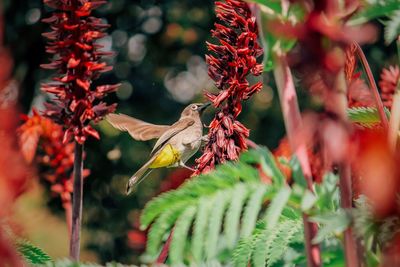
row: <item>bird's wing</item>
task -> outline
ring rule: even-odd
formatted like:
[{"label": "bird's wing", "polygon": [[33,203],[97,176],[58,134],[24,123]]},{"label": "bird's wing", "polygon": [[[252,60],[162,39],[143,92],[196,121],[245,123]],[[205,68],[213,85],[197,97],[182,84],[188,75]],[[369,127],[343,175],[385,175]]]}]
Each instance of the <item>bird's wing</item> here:
[{"label": "bird's wing", "polygon": [[122,131],[127,131],[135,139],[140,141],[144,141],[156,138],[159,138],[170,129],[171,126],[165,125],[157,125],[145,122],[123,114],[108,114],[106,120],[114,127]]},{"label": "bird's wing", "polygon": [[184,118],[177,121],[177,122],[170,126],[170,127],[157,141],[151,153],[151,155],[153,155],[161,148],[174,136],[180,132],[184,130],[195,123],[194,119],[190,118]]}]

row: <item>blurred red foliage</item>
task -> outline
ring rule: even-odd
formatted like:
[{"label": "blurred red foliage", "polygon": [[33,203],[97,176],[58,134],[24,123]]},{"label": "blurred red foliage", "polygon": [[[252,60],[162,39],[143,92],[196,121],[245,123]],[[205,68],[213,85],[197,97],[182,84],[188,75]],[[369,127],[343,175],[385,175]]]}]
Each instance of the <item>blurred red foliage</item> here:
[{"label": "blurred red foliage", "polygon": [[246,139],[249,135],[249,130],[242,124],[236,120],[242,109],[242,101],[248,99],[255,93],[261,90],[262,86],[262,81],[250,86],[246,76],[250,75],[259,76],[262,72],[263,68],[262,64],[257,63],[257,59],[264,53],[258,42],[258,32],[255,15],[253,16],[247,3],[235,0],[216,1],[216,14],[219,22],[215,23],[215,28],[212,32],[212,36],[218,40],[219,44],[215,44],[207,43],[208,50],[213,53],[206,56],[209,76],[214,80],[216,87],[221,91],[217,94],[207,92],[206,96],[217,108],[222,107],[209,126],[209,141],[206,146],[203,154],[197,161],[198,164],[196,174],[213,169],[215,165],[225,162],[227,160],[237,160],[240,151],[247,149]]},{"label": "blurred red foliage", "polygon": [[[51,190],[61,198],[63,206],[67,213],[67,221],[70,226],[71,193],[73,192],[73,182],[74,146],[73,141],[63,142],[64,131],[62,127],[51,120],[42,116],[33,108],[31,116],[22,115],[24,122],[18,129],[19,141],[19,145],[27,163],[35,163],[38,167],[38,176],[43,178],[51,184]],[[84,178],[90,174],[89,170],[84,169]]]},{"label": "blurred red foliage", "polygon": [[96,40],[105,36],[104,30],[110,26],[103,23],[101,19],[90,16],[92,11],[105,3],[106,1],[73,0],[69,1],[61,0],[44,0],[45,4],[52,8],[56,9],[51,17],[43,20],[51,25],[52,32],[42,34],[49,39],[46,51],[55,55],[51,63],[42,65],[43,68],[56,69],[58,74],[53,81],[42,86],[42,90],[55,96],[56,100],[54,104],[47,103],[45,115],[67,128],[65,133],[64,140],[68,140],[73,136],[78,143],[83,144],[89,135],[99,139],[99,133],[89,125],[90,121],[99,121],[107,114],[115,110],[116,104],[108,105],[100,100],[107,94],[117,90],[118,85],[103,85],[92,88],[91,83],[99,77],[101,73],[111,70],[111,66],[107,66],[105,62],[101,62],[102,57],[113,53],[100,50],[103,46],[96,44]]}]

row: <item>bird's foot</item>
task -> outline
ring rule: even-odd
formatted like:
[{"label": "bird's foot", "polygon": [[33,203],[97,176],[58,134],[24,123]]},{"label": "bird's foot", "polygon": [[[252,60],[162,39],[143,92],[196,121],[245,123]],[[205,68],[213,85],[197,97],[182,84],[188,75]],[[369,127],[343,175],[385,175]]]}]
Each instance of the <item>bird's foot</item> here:
[{"label": "bird's foot", "polygon": [[195,169],[192,168],[186,165],[184,164],[186,163],[181,162],[180,161],[179,166],[187,169],[193,172],[195,172]]},{"label": "bird's foot", "polygon": [[201,137],[201,141],[205,143],[208,143],[209,141],[209,136],[207,135],[205,135]]}]

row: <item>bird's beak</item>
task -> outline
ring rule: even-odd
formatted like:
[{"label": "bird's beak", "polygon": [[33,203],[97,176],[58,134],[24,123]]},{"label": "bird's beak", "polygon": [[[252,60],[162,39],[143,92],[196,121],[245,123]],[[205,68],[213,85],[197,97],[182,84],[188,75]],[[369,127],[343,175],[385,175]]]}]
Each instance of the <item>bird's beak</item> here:
[{"label": "bird's beak", "polygon": [[211,102],[206,102],[206,103],[199,105],[199,108],[198,109],[200,114],[204,112],[205,109],[211,105]]}]

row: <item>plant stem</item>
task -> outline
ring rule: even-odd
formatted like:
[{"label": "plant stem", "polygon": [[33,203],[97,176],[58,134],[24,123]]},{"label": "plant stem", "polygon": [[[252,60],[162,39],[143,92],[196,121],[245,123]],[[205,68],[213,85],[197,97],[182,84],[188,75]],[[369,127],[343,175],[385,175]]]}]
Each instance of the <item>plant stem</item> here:
[{"label": "plant stem", "polygon": [[63,206],[65,213],[65,215],[69,236],[71,236],[72,226],[72,204],[70,200],[64,200],[63,202]]},{"label": "plant stem", "polygon": [[72,223],[70,243],[70,258],[76,261],[79,261],[80,247],[80,232],[82,216],[83,190],[83,178],[82,174],[83,168],[83,145],[82,145],[75,141],[74,167],[74,184],[73,189],[72,212]]},{"label": "plant stem", "polygon": [[[340,178],[339,186],[340,188],[341,204],[342,208],[348,210],[352,208],[352,201],[351,178],[351,173],[350,168],[347,162],[339,166]],[[359,249],[357,245],[357,242],[353,234],[352,229],[350,227],[345,230],[344,235],[344,241],[346,264],[347,267],[359,267],[360,265],[358,255]]]},{"label": "plant stem", "polygon": [[170,244],[172,240],[174,229],[172,229],[165,244],[164,245],[156,261],[156,264],[164,264],[168,256],[170,245]]},{"label": "plant stem", "polygon": [[367,76],[369,84],[372,89],[372,93],[373,93],[380,119],[384,128],[384,129],[388,129],[388,121],[380,95],[374,78],[368,62],[362,50],[362,49],[358,43],[354,42],[354,46],[355,45],[357,49],[356,50],[358,56],[362,64],[364,70]]},{"label": "plant stem", "polygon": [[[344,71],[342,70],[337,74],[335,86],[335,90],[331,90],[329,100],[333,105],[325,106],[330,108],[328,110],[336,114],[341,121],[347,123],[347,116],[346,112],[347,108],[347,86]],[[338,163],[340,179],[339,183],[341,202],[341,207],[346,210],[352,209],[352,201],[353,197],[352,190],[351,169],[348,160],[343,159]],[[352,232],[352,230],[349,226],[344,233],[344,245],[346,261],[346,266],[351,267],[359,267],[360,265],[358,257],[358,249],[357,242]]]},{"label": "plant stem", "polygon": [[[302,121],[298,105],[297,96],[295,89],[291,72],[285,55],[278,55],[276,58],[276,64],[274,71],[275,80],[277,85],[287,134],[292,151],[294,151],[298,158],[305,178],[307,182],[308,188],[311,192],[314,192],[310,165],[305,144],[303,140],[298,140],[296,134],[302,127]],[[303,214],[304,229],[307,261],[307,266],[312,267],[321,266],[321,260],[320,249],[318,245],[311,243],[317,232],[317,225],[308,221],[308,216]]]}]

